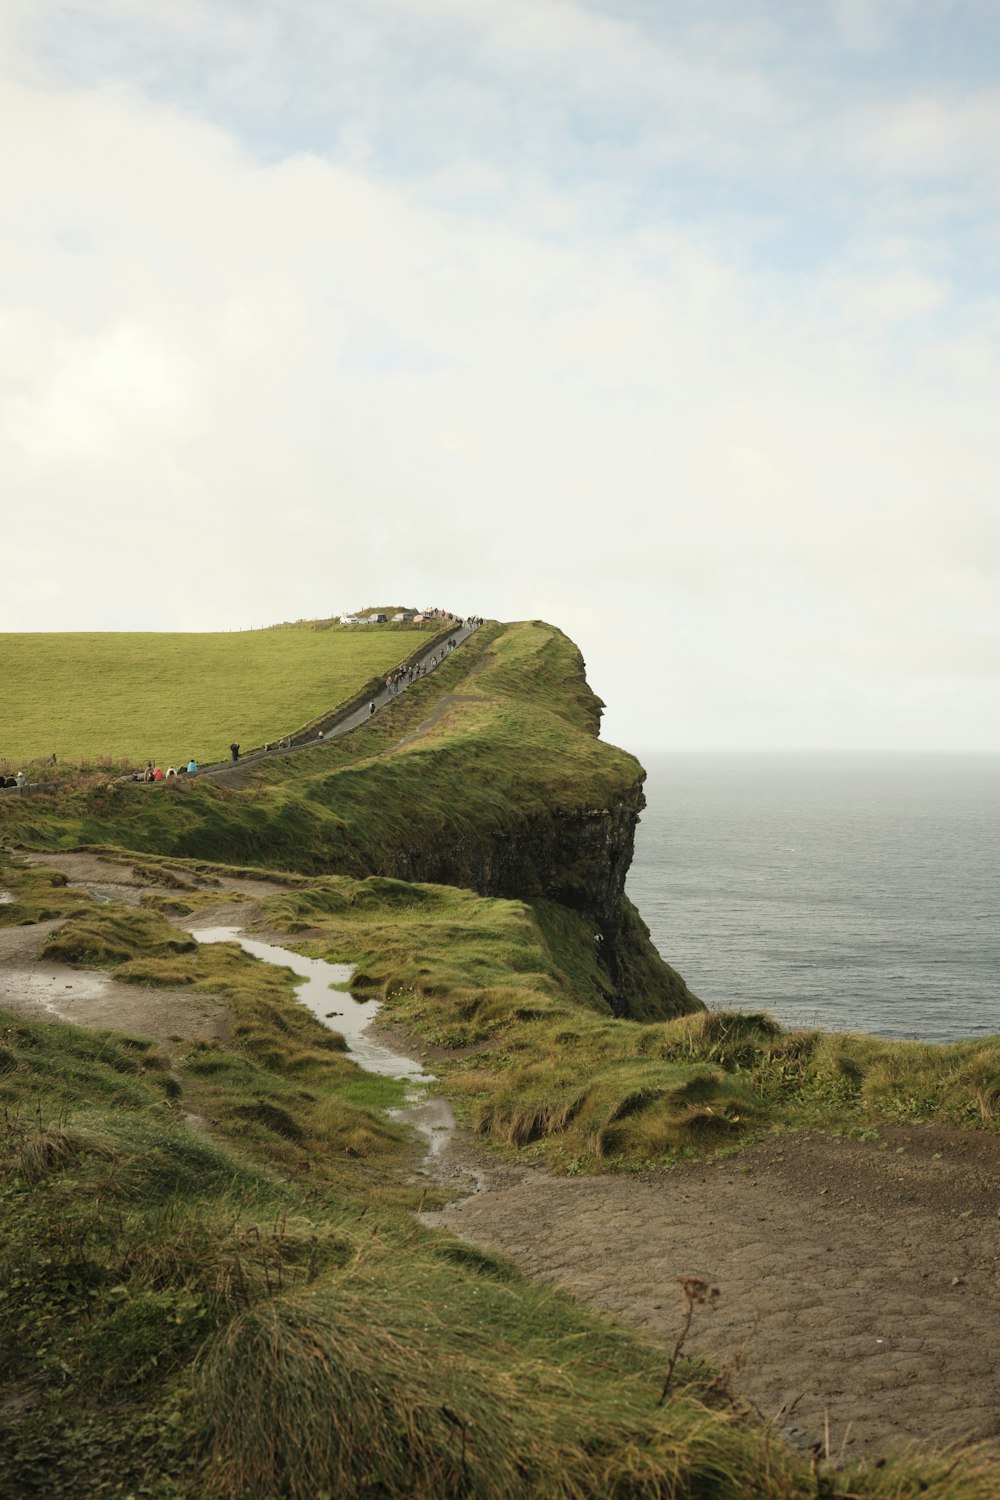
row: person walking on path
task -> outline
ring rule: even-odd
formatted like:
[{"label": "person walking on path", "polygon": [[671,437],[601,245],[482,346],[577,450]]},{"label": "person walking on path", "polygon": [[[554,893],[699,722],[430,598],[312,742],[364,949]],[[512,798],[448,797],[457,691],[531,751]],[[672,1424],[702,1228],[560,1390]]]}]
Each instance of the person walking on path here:
[{"label": "person walking on path", "polygon": [[240,750],[239,742],[233,741],[230,746],[231,758],[234,763],[239,760]]}]

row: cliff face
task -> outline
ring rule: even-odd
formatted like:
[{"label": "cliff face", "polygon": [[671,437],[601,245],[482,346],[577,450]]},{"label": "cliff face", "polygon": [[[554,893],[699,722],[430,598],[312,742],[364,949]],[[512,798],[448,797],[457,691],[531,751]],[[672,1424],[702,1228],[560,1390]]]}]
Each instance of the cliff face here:
[{"label": "cliff face", "polygon": [[539,813],[478,836],[443,837],[431,847],[412,849],[398,855],[393,875],[407,880],[464,886],[482,895],[555,902],[582,917],[589,926],[613,1014],[640,1019],[660,1019],[702,1008],[680,975],[659,957],[642,919],[623,891],[633,855],[635,828],[645,801],[640,780],[607,807]]},{"label": "cliff face", "polygon": [[[470,796],[469,774],[504,791],[502,815],[477,816],[473,828],[445,816],[432,837],[394,851],[395,874],[410,880],[462,885],[485,895],[555,903],[580,917],[578,944],[586,943],[598,960],[606,1002],[615,1014],[640,1019],[661,1019],[703,1008],[682,979],[657,953],[645,924],[623,891],[633,855],[635,828],[645,801],[642,786],[645,774],[635,758],[599,740],[602,703],[587,682],[585,664],[577,646],[553,626],[535,621],[501,628],[476,669],[473,681],[493,715],[490,736],[479,748],[466,741],[466,758],[454,776],[455,813]],[[426,767],[428,780],[436,776],[438,767]]]},{"label": "cliff face", "polygon": [[609,808],[589,809],[573,814],[559,811],[532,815],[511,825],[475,835],[445,836],[433,846],[408,850],[400,859],[395,875],[409,880],[468,886],[485,895],[528,899],[544,897],[591,916],[608,940],[616,927],[621,896],[633,851],[635,825],[644,800],[638,784],[627,802]]}]

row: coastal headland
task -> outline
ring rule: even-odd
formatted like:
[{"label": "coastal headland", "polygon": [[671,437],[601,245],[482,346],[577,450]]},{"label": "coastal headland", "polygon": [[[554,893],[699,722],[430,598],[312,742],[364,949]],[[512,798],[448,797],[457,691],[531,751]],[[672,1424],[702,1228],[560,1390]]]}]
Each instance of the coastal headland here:
[{"label": "coastal headland", "polygon": [[[767,1016],[708,1011],[658,953],[623,889],[642,801],[642,767],[599,737],[600,709],[575,646],[549,624],[482,624],[443,648],[449,633],[378,645],[379,673],[434,655],[400,692],[342,666],[360,630],[331,627],[291,646],[339,690],[297,705],[301,727],[255,703],[262,754],[154,784],[129,780],[128,755],[66,744],[50,789],[0,795],[0,1090],[5,1112],[0,1494],[644,1496],[935,1496],[955,1500],[999,1494],[997,1389],[1000,1040],[936,1047],[778,1028]],[[408,1083],[358,1068],[336,1015],[358,1004],[379,1012],[372,1032],[424,1063],[455,1119],[429,1154],[407,1124]],[[293,972],[195,935],[212,927],[264,938],[304,957],[351,965],[349,985],[320,1016],[296,1002]],[[377,708],[346,733],[318,734],[368,697]]]}]

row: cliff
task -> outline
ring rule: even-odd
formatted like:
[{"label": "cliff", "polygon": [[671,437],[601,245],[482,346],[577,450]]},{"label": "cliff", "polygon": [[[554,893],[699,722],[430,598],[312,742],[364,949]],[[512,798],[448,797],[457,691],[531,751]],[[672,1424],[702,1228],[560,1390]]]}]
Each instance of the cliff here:
[{"label": "cliff", "polygon": [[[65,797],[56,810],[33,804],[18,810],[23,830],[42,842],[111,844],[179,856],[308,873],[383,874],[407,880],[462,886],[486,896],[516,897],[534,904],[567,966],[589,976],[590,996],[616,1015],[656,1020],[701,1008],[682,980],[655,952],[644,924],[623,893],[643,797],[644,772],[635,758],[598,738],[602,703],[588,686],[580,651],[560,631],[540,621],[485,627],[372,721],[342,739],[192,783],[172,782],[154,790],[113,783]],[[568,924],[545,919],[546,903],[571,914]]]},{"label": "cliff", "polygon": [[484,829],[478,837],[459,837],[404,851],[393,861],[392,874],[405,880],[463,886],[485,895],[555,903],[581,916],[589,932],[582,938],[593,942],[598,965],[605,978],[603,993],[613,1014],[641,1019],[658,1019],[702,1008],[683,980],[657,953],[639,913],[623,892],[632,857],[636,824],[645,801],[639,780],[608,807],[538,813],[512,826]]}]

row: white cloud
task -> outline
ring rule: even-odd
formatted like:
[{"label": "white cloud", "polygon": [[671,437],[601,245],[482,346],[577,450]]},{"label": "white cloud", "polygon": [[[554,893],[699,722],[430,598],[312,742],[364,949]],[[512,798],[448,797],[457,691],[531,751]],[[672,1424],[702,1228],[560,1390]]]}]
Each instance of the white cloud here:
[{"label": "white cloud", "polygon": [[[595,230],[594,183],[573,187],[482,158],[462,141],[426,180],[307,151],[257,155],[231,131],[115,81],[72,89],[23,67],[7,88],[0,165],[9,188],[0,202],[0,463],[20,525],[7,533],[9,628],[223,627],[319,613],[377,598],[554,619],[581,641],[614,736],[627,743],[795,743],[1000,742],[1000,708],[983,710],[1000,586],[995,413],[1000,371],[996,307],[963,319],[953,279],[914,232],[861,237],[813,279],[742,266],[720,249],[722,233],[664,214]],[[478,32],[484,51],[609,99],[669,75],[692,100],[711,85],[662,49],[645,59],[636,28],[550,0],[536,6],[427,2],[415,14]],[[204,6],[192,2],[164,18],[199,47],[233,44],[203,32]],[[748,78],[732,109],[768,119],[781,93]],[[152,14],[136,0],[119,0],[120,19]],[[716,127],[723,146],[736,127],[721,105]],[[924,715],[912,685],[927,662]]]},{"label": "white cloud", "polygon": [[988,174],[992,186],[998,133],[1000,129],[1000,91],[993,90],[968,96],[916,95],[850,111],[845,121],[844,136],[847,153],[856,166],[879,175],[903,178],[934,178],[956,173]]},{"label": "white cloud", "polygon": [[889,43],[901,21],[914,11],[914,0],[833,0],[833,14],[847,45],[858,52],[869,54],[877,52]]},{"label": "white cloud", "polygon": [[830,280],[829,293],[846,317],[856,326],[877,335],[886,327],[905,324],[937,312],[945,306],[951,293],[948,283],[941,278],[933,277],[912,266],[905,264],[892,269],[859,274],[839,272]]}]

